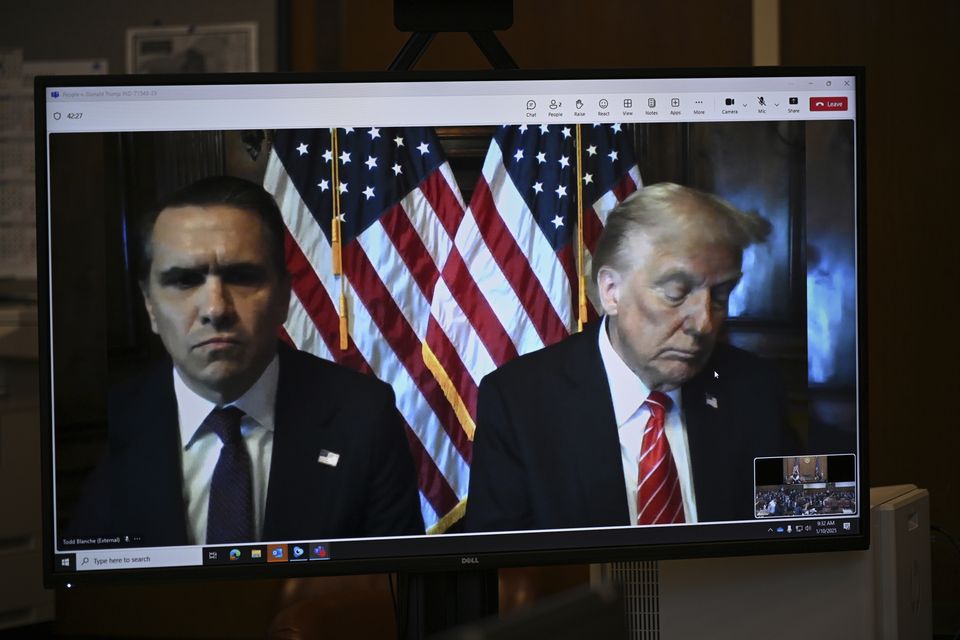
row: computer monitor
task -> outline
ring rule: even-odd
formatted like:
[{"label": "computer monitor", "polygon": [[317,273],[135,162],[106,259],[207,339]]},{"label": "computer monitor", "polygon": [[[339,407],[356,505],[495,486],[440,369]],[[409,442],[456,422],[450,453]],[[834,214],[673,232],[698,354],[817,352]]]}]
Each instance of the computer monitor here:
[{"label": "computer monitor", "polygon": [[[38,77],[36,119],[46,578],[51,585],[114,578],[291,576],[865,548],[868,542],[866,474],[863,195],[863,75],[859,69],[774,69],[424,74]],[[206,415],[231,405],[230,434]]]}]

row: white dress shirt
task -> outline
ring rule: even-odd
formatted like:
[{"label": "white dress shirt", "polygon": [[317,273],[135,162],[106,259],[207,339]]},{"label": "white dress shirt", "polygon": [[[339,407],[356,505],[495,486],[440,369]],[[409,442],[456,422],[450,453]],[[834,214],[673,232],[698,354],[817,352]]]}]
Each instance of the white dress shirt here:
[{"label": "white dress shirt", "polygon": [[[184,497],[186,508],[188,540],[189,544],[204,544],[206,540],[208,511],[211,481],[222,447],[222,441],[212,430],[201,429],[203,421],[217,405],[193,393],[174,366],[174,387],[178,408]],[[236,406],[244,412],[241,424],[241,431],[252,461],[255,540],[262,539],[265,506],[271,465],[274,425],[274,413],[280,361],[276,355],[258,380],[239,399],[227,406]]]},{"label": "white dress shirt", "polygon": [[[631,523],[637,524],[637,507],[636,500],[639,465],[643,436],[650,412],[643,404],[651,392],[637,375],[633,373],[612,346],[607,331],[607,320],[605,316],[599,335],[599,348],[604,368],[608,379],[621,448],[621,454]],[[681,393],[679,388],[666,394],[672,399],[672,408],[666,413],[664,429],[678,473],[683,501],[685,523],[697,523],[696,501],[693,484],[688,441],[682,414]]]}]

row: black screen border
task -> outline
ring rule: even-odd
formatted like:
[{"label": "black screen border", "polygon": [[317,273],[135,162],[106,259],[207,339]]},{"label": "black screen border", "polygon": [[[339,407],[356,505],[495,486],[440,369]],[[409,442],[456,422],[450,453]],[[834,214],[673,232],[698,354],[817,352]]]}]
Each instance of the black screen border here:
[{"label": "black screen border", "polygon": [[[861,67],[776,67],[499,71],[266,73],[187,75],[43,76],[35,78],[36,187],[40,381],[40,396],[44,582],[46,586],[167,581],[297,577],[410,571],[423,572],[487,569],[517,566],[785,554],[869,549],[870,538],[869,485],[868,464],[867,297],[865,141],[865,70]],[[607,80],[851,76],[855,78],[855,139],[857,334],[858,479],[861,505],[855,518],[859,521],[858,532],[839,536],[800,538],[603,546],[578,542],[579,536],[607,536],[609,529],[588,532],[562,530],[538,533],[493,534],[500,539],[533,535],[539,542],[534,549],[471,552],[469,540],[484,534],[450,536],[447,540],[464,540],[461,551],[408,555],[394,553],[368,559],[274,563],[268,565],[202,565],[165,568],[74,571],[65,573],[55,572],[53,447],[49,246],[46,99],[50,88],[96,86],[232,85],[482,81]],[[416,545],[432,545],[437,536],[418,537]],[[379,545],[393,545],[395,541],[370,541]]]}]

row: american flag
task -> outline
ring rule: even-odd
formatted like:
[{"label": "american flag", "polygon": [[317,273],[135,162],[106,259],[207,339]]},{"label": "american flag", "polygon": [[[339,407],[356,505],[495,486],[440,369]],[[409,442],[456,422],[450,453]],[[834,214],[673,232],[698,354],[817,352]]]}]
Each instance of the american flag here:
[{"label": "american flag", "polygon": [[[477,186],[455,235],[455,245],[442,269],[442,278],[435,290],[427,342],[439,356],[444,339],[460,355],[469,375],[458,377],[457,391],[469,413],[475,417],[477,389],[482,377],[514,357],[550,345],[577,330],[581,319],[580,306],[583,302],[586,320],[598,317],[596,310],[579,290],[578,273],[589,275],[591,256],[610,209],[642,185],[630,137],[618,123],[580,127],[573,125],[501,126],[491,142]],[[578,272],[578,228],[582,228],[583,262]],[[577,198],[585,203],[578,221]],[[461,282],[476,287],[464,292]]]},{"label": "american flag", "polygon": [[[428,530],[443,530],[461,511],[467,489],[471,443],[425,361],[420,348],[425,336],[438,269],[453,243],[447,230],[464,211],[461,195],[433,130],[425,128],[369,128],[358,129],[276,130],[265,176],[265,188],[276,196],[287,225],[287,260],[294,292],[285,330],[295,347],[375,375],[393,386],[419,473],[421,506]],[[342,251],[342,277],[335,268],[336,234]],[[341,348],[342,328],[347,331],[345,348]],[[335,205],[338,211],[339,229],[333,223]]]},{"label": "american flag", "polygon": [[[432,128],[358,128],[275,131],[264,186],[275,195],[288,225],[287,257],[294,293],[285,332],[296,347],[375,375],[394,387],[420,477],[421,506],[428,532],[442,532],[462,516],[466,504],[478,385],[482,376],[512,358],[560,340],[578,327],[577,201],[583,197],[584,272],[609,209],[641,185],[630,141],[620,125],[572,126],[499,126],[492,141],[468,209]],[[337,270],[337,245],[341,253],[342,277]]]}]

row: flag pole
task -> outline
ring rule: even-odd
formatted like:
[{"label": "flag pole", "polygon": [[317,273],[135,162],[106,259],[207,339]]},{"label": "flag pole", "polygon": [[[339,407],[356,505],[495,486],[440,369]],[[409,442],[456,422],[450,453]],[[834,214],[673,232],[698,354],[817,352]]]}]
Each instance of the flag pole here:
[{"label": "flag pole", "polygon": [[340,205],[339,154],[337,128],[331,128],[331,134],[332,170],[331,174],[333,183],[332,195],[333,199],[333,212],[331,223],[332,270],[334,275],[340,280],[339,308],[338,318],[339,322],[339,348],[344,351],[348,349],[348,330],[345,287],[342,264],[342,245],[340,221]]},{"label": "flag pole", "polygon": [[338,137],[336,128],[331,128],[332,173],[333,187],[332,191],[333,201],[333,213],[331,223],[331,241],[333,256],[333,274],[337,276],[342,275],[341,237],[340,220],[340,187],[338,157],[339,159]]},{"label": "flag pole", "polygon": [[576,124],[575,142],[577,163],[577,236],[576,240],[577,248],[577,271],[578,293],[578,317],[577,328],[578,332],[582,330],[587,318],[586,277],[583,272],[584,268],[584,243],[583,220],[583,182],[581,124]]}]

